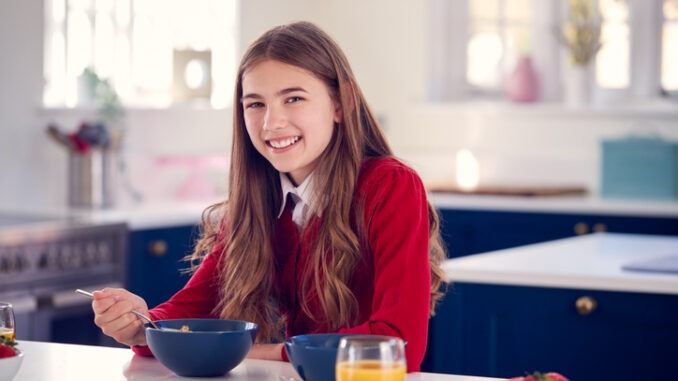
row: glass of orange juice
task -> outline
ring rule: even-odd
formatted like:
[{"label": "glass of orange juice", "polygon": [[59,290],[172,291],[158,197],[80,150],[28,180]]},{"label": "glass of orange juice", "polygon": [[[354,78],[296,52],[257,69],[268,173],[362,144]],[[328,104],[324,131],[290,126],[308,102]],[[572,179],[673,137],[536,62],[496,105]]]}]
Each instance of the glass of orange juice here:
[{"label": "glass of orange juice", "polygon": [[11,304],[6,302],[0,302],[0,336],[5,337],[13,341],[15,340],[15,321],[13,308]]},{"label": "glass of orange juice", "polygon": [[404,381],[406,372],[405,346],[403,340],[395,337],[376,335],[350,335],[343,337],[340,341],[337,354],[336,369],[336,381]]}]

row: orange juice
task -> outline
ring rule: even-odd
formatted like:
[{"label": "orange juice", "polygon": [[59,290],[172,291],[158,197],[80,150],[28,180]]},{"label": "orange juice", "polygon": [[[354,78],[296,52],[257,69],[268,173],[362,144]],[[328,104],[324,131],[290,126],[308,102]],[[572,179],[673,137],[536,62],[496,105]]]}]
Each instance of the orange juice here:
[{"label": "orange juice", "polygon": [[0,329],[0,335],[1,337],[5,337],[12,341],[16,340],[15,339],[15,330],[2,327]]},{"label": "orange juice", "polygon": [[336,371],[336,381],[405,381],[406,367],[402,364],[383,364],[378,361],[370,360],[358,361],[360,362],[350,363],[345,362],[337,364]]}]

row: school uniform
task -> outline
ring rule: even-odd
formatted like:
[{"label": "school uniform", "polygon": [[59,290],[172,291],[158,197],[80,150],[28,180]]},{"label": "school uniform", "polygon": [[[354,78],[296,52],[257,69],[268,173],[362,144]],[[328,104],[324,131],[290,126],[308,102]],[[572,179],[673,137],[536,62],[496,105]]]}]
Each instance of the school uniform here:
[{"label": "school uniform", "polygon": [[[369,240],[363,252],[364,256],[355,269],[349,285],[358,303],[358,325],[338,329],[340,333],[379,334],[401,337],[407,342],[406,352],[408,371],[419,371],[426,347],[430,301],[430,269],[428,253],[428,208],[426,192],[419,176],[410,168],[392,158],[367,159],[361,167],[354,200],[364,199],[363,218]],[[287,318],[284,334],[288,337],[301,334],[330,332],[315,290],[311,287],[308,304],[312,317],[303,312],[300,299],[303,270],[310,260],[312,245],[323,222],[322,212],[318,215],[304,185],[295,188],[283,180],[284,202],[274,228],[273,244],[276,270],[275,285],[280,310]],[[207,256],[185,287],[166,302],[148,312],[155,319],[198,317],[217,317],[211,312],[218,300],[218,263],[221,250],[219,249]],[[133,347],[138,354],[151,354],[147,347]],[[283,358],[288,359],[283,348]],[[350,216],[355,217],[353,209]]]}]

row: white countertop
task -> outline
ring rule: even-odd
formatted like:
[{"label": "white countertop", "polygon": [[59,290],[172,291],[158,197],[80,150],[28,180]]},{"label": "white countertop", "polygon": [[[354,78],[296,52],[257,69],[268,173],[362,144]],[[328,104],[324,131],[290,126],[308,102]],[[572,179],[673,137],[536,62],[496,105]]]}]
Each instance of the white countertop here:
[{"label": "white countertop", "polygon": [[442,266],[449,281],[492,284],[582,289],[670,294],[678,295],[678,274],[653,273],[623,270],[621,266],[633,261],[674,255],[678,255],[678,237],[604,233],[600,233],[552,241],[447,260]]},{"label": "white countertop", "polygon": [[[555,213],[578,214],[595,214],[678,218],[678,201],[607,200],[594,197],[572,196],[551,196],[531,197],[511,196],[465,195],[445,193],[430,193],[430,200],[435,207],[452,209]],[[157,202],[145,202],[137,204],[123,205],[108,209],[71,208],[66,207],[47,209],[25,209],[5,212],[21,212],[54,215],[74,215],[96,222],[104,223],[113,222],[126,222],[131,230],[149,229],[198,224],[203,211],[211,204],[221,200],[199,201],[190,202],[165,200]]]},{"label": "white countertop", "polygon": [[430,199],[434,206],[441,208],[471,210],[511,211],[524,212],[552,212],[570,214],[595,214],[658,217],[671,217],[678,218],[678,200],[670,201],[635,200],[617,199],[605,199],[593,196],[502,196],[480,195],[469,195],[446,193],[430,193]]},{"label": "white countertop", "polygon": [[[176,380],[194,380],[198,378],[186,378],[177,376],[153,358],[137,356],[129,349],[23,341],[19,341],[19,347],[24,353],[24,360],[19,372],[13,381],[92,381],[133,380],[137,381]],[[289,363],[283,362],[246,359],[237,367],[222,377],[200,378],[204,380],[295,381],[301,380]],[[421,373],[412,373],[407,375],[407,381],[483,381],[500,380],[495,378],[476,377]]]}]

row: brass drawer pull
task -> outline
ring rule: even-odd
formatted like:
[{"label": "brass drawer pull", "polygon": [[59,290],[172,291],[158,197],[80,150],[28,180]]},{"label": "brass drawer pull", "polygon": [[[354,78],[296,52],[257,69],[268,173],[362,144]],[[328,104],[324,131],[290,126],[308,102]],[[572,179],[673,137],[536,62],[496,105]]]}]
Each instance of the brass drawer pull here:
[{"label": "brass drawer pull", "polygon": [[577,299],[575,305],[578,313],[583,316],[588,315],[595,311],[597,307],[597,303],[595,299],[591,297],[587,296],[582,296]]},{"label": "brass drawer pull", "polygon": [[589,225],[584,222],[579,222],[575,224],[573,229],[576,235],[581,235],[588,234],[589,232]]},{"label": "brass drawer pull", "polygon": [[597,233],[607,232],[608,230],[606,225],[602,223],[596,223],[593,228],[593,231]]},{"label": "brass drawer pull", "polygon": [[161,257],[167,254],[168,246],[166,241],[162,240],[154,240],[149,243],[148,247],[148,251],[152,256],[157,257]]}]

